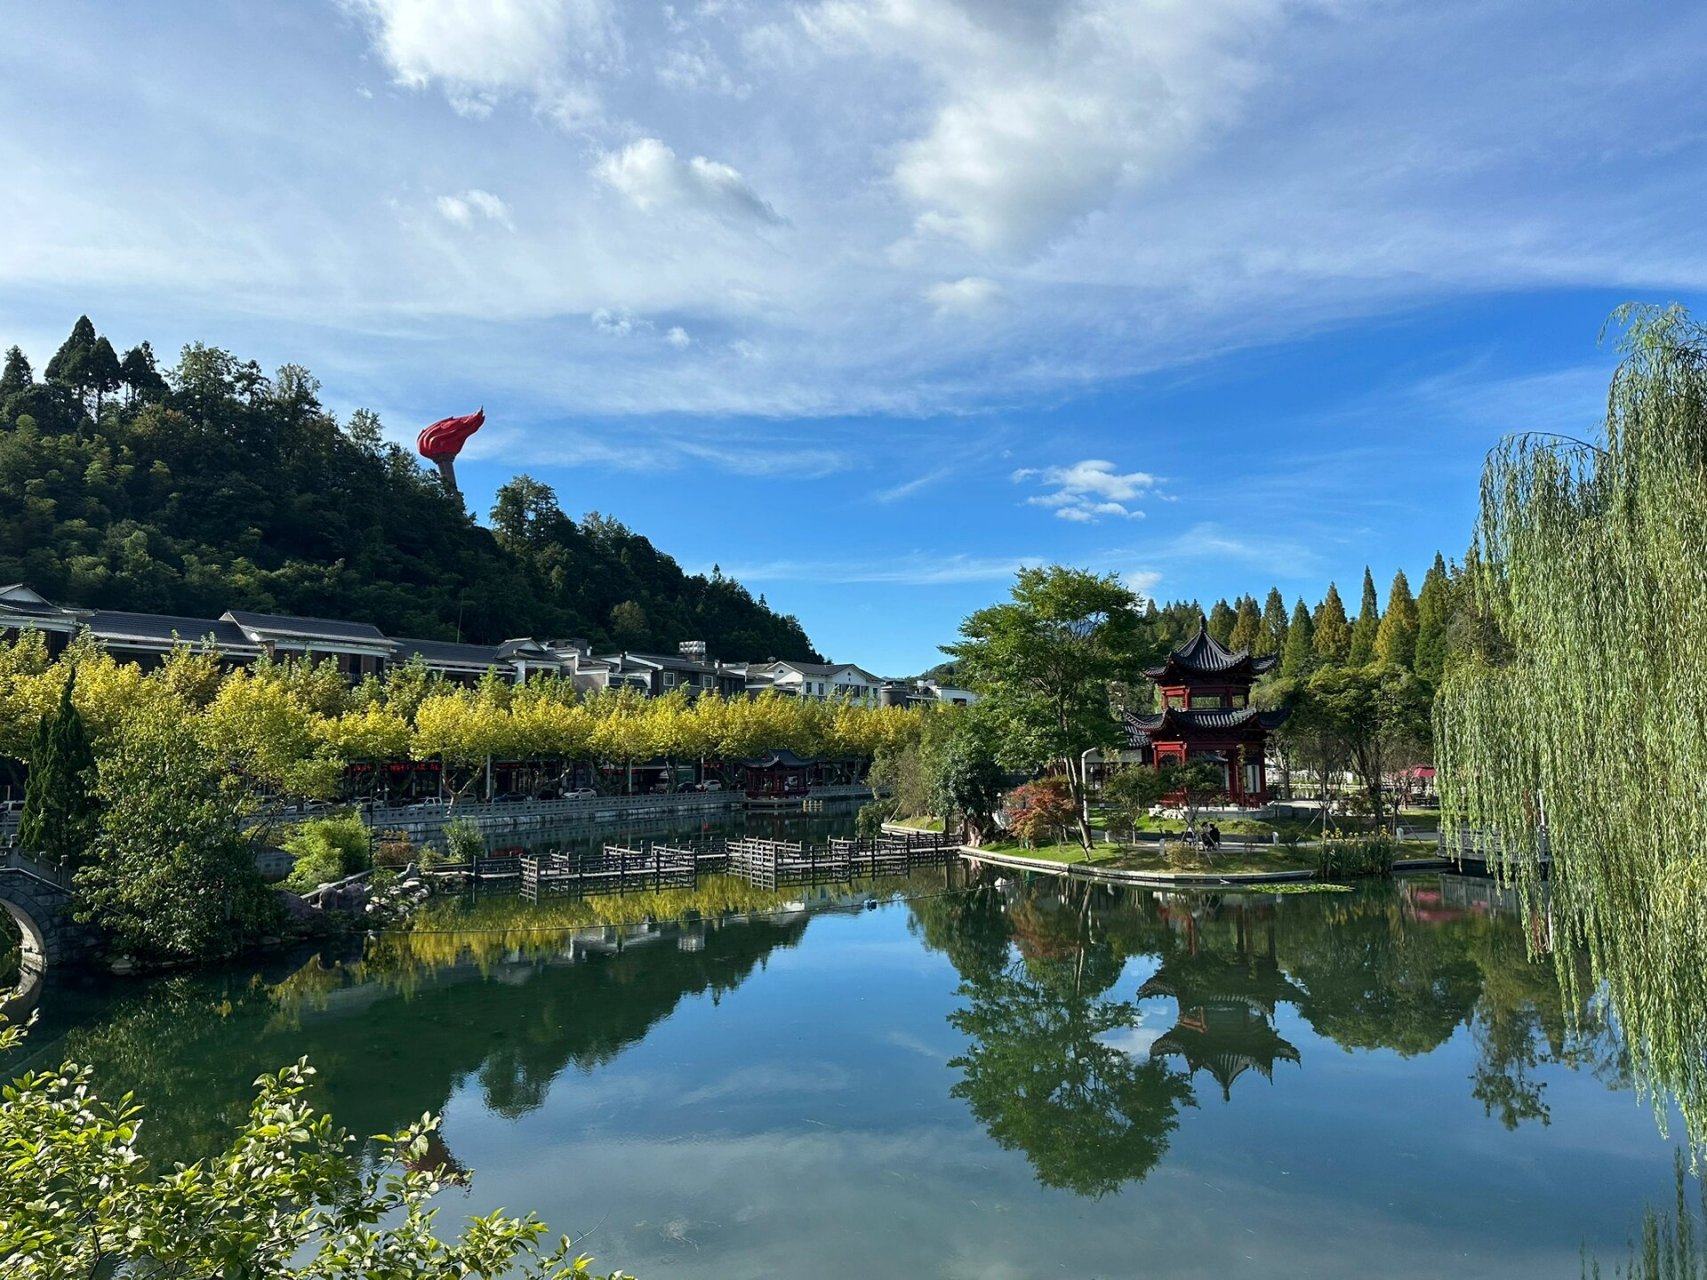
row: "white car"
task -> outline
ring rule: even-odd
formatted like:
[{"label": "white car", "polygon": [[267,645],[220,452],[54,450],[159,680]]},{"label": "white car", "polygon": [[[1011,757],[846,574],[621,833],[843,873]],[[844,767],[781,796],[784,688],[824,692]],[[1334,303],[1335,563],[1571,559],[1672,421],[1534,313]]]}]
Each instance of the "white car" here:
[{"label": "white car", "polygon": [[593,789],[589,788],[568,789],[562,793],[562,800],[587,800],[597,798],[598,793]]},{"label": "white car", "polygon": [[708,780],[700,784],[699,789],[707,792],[722,791],[723,785],[720,781],[714,780]]}]

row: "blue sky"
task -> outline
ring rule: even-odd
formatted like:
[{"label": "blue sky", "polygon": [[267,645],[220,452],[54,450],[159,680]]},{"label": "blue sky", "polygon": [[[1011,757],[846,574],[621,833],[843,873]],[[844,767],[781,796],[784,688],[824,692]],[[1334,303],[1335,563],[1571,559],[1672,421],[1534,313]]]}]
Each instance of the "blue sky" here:
[{"label": "blue sky", "polygon": [[1466,545],[1481,456],[1505,430],[1593,430],[1613,357],[1595,338],[1611,306],[1628,298],[1695,303],[1707,279],[1707,9],[1669,2],[1237,0],[697,0],[619,5],[609,0],[306,0],[185,6],[13,5],[0,14],[0,157],[9,195],[0,249],[0,337],[44,361],[83,311],[120,346],[208,340],[266,364],[308,364],[334,410],[373,407],[400,441],[437,416],[488,409],[458,471],[477,511],[506,477],[524,470],[555,486],[567,511],[615,514],[694,570],[719,565],[800,618],[825,652],[895,675],[924,668],[967,611],[1000,596],[1017,564],[1053,560],[1117,571],[1162,598],[1283,590],[1315,600],[1332,578],[1352,597],[1366,561],[1381,582]]}]

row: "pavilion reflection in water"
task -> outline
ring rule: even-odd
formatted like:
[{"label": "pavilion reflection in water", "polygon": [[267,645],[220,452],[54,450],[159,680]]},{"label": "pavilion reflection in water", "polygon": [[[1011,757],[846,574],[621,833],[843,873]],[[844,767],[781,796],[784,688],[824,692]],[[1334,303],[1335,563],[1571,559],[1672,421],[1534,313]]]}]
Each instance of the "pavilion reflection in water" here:
[{"label": "pavilion reflection in water", "polygon": [[1240,906],[1218,910],[1216,924],[1231,927],[1229,943],[1218,948],[1205,936],[1203,898],[1158,899],[1158,910],[1175,939],[1155,973],[1138,988],[1137,999],[1173,998],[1177,1005],[1176,1024],[1151,1043],[1150,1056],[1180,1058],[1192,1077],[1205,1070],[1220,1085],[1225,1102],[1230,1100],[1233,1081],[1253,1069],[1272,1082],[1276,1062],[1301,1063],[1299,1050],[1278,1034],[1273,1023],[1280,1003],[1299,1005],[1307,994],[1284,975],[1278,962],[1273,908],[1263,906]]}]

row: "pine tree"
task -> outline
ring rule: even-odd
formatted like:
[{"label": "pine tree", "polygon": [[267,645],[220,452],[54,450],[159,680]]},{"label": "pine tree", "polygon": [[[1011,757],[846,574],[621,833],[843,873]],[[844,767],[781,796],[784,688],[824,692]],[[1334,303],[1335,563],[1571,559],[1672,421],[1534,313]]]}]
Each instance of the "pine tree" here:
[{"label": "pine tree", "polygon": [[1285,650],[1288,633],[1288,620],[1283,598],[1277,587],[1272,587],[1265,600],[1255,651],[1259,655],[1282,654]]},{"label": "pine tree", "polygon": [[1341,666],[1346,664],[1351,648],[1352,630],[1335,583],[1331,583],[1314,616],[1313,652],[1322,664]]},{"label": "pine tree", "polygon": [[24,390],[33,384],[33,372],[28,360],[18,346],[14,345],[6,351],[3,373],[0,371],[0,404],[11,395]]},{"label": "pine tree", "polygon": [[1224,646],[1229,643],[1236,619],[1235,612],[1224,598],[1218,600],[1210,611],[1207,621],[1209,636]]},{"label": "pine tree", "polygon": [[1417,603],[1417,630],[1415,647],[1414,668],[1417,676],[1436,685],[1443,676],[1448,646],[1449,581],[1444,558],[1437,552],[1434,563],[1426,574]]},{"label": "pine tree", "polygon": [[95,329],[89,318],[84,314],[77,321],[67,339],[50,359],[45,370],[46,381],[69,388],[81,397],[89,385],[93,355],[97,340]]},{"label": "pine tree", "polygon": [[1301,597],[1296,603],[1288,629],[1281,666],[1281,674],[1288,679],[1301,679],[1308,675],[1316,661],[1313,645],[1314,627],[1310,613]]},{"label": "pine tree", "polygon": [[1363,583],[1360,611],[1353,628],[1347,665],[1354,667],[1361,667],[1369,664],[1375,658],[1375,649],[1381,618],[1376,590],[1370,569],[1366,566]]},{"label": "pine tree", "polygon": [[66,681],[57,713],[41,719],[34,739],[19,829],[19,846],[58,864],[73,864],[81,860],[96,831],[97,811],[93,793],[96,765],[86,727],[73,702],[75,668]]},{"label": "pine tree", "polygon": [[1241,650],[1255,651],[1261,627],[1261,617],[1254,596],[1246,595],[1239,598],[1235,611],[1235,622],[1231,632],[1229,647],[1236,651]]},{"label": "pine tree", "polygon": [[99,419],[105,398],[121,385],[121,367],[119,359],[108,339],[103,336],[97,339],[91,350],[88,365],[89,385],[95,396],[95,418]]},{"label": "pine tree", "polygon": [[1406,576],[1402,569],[1395,574],[1391,587],[1386,612],[1379,629],[1374,656],[1380,662],[1409,669],[1414,663],[1418,624],[1418,609]]}]

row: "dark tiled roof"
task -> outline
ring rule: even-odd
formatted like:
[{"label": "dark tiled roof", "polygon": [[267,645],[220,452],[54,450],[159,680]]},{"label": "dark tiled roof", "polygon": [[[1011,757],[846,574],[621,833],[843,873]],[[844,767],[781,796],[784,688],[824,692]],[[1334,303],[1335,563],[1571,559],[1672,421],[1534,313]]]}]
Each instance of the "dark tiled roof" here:
[{"label": "dark tiled roof", "polygon": [[739,762],[749,769],[762,770],[774,767],[801,768],[815,764],[815,760],[801,757],[786,749],[777,749],[761,757],[743,760]]},{"label": "dark tiled roof", "polygon": [[74,617],[77,611],[66,609],[40,598],[30,599],[21,597],[39,595],[25,584],[17,583],[0,586],[0,612],[31,617],[50,618],[65,620]]},{"label": "dark tiled roof", "polygon": [[1288,716],[1285,710],[1264,712],[1252,707],[1232,709],[1181,710],[1173,707],[1152,715],[1123,714],[1129,746],[1148,746],[1153,736],[1163,732],[1222,731],[1256,725],[1266,730],[1278,727]]},{"label": "dark tiled roof", "polygon": [[177,640],[194,646],[211,636],[216,647],[226,651],[252,651],[257,647],[237,626],[223,620],[115,611],[95,611],[84,622],[95,638],[105,643],[122,643],[127,639],[151,644],[170,644]]},{"label": "dark tiled roof", "polygon": [[1154,680],[1163,677],[1171,667],[1185,672],[1211,674],[1247,669],[1251,675],[1262,674],[1272,669],[1276,662],[1275,654],[1253,657],[1248,650],[1229,650],[1208,634],[1206,619],[1200,619],[1200,631],[1185,645],[1173,650],[1162,665],[1147,669],[1145,674]]},{"label": "dark tiled roof", "polygon": [[384,646],[390,643],[379,629],[369,624],[317,618],[261,614],[233,610],[226,613],[224,618],[247,630],[283,637],[332,640]]},{"label": "dark tiled roof", "polygon": [[693,672],[699,674],[718,674],[718,669],[715,665],[674,655],[661,655],[646,653],[631,652],[621,655],[613,655],[604,660],[614,663],[619,662],[622,657],[633,659],[665,670]]},{"label": "dark tiled roof", "polygon": [[396,660],[405,661],[418,654],[427,664],[489,667],[501,661],[499,651],[493,647],[422,639],[396,638]]}]

